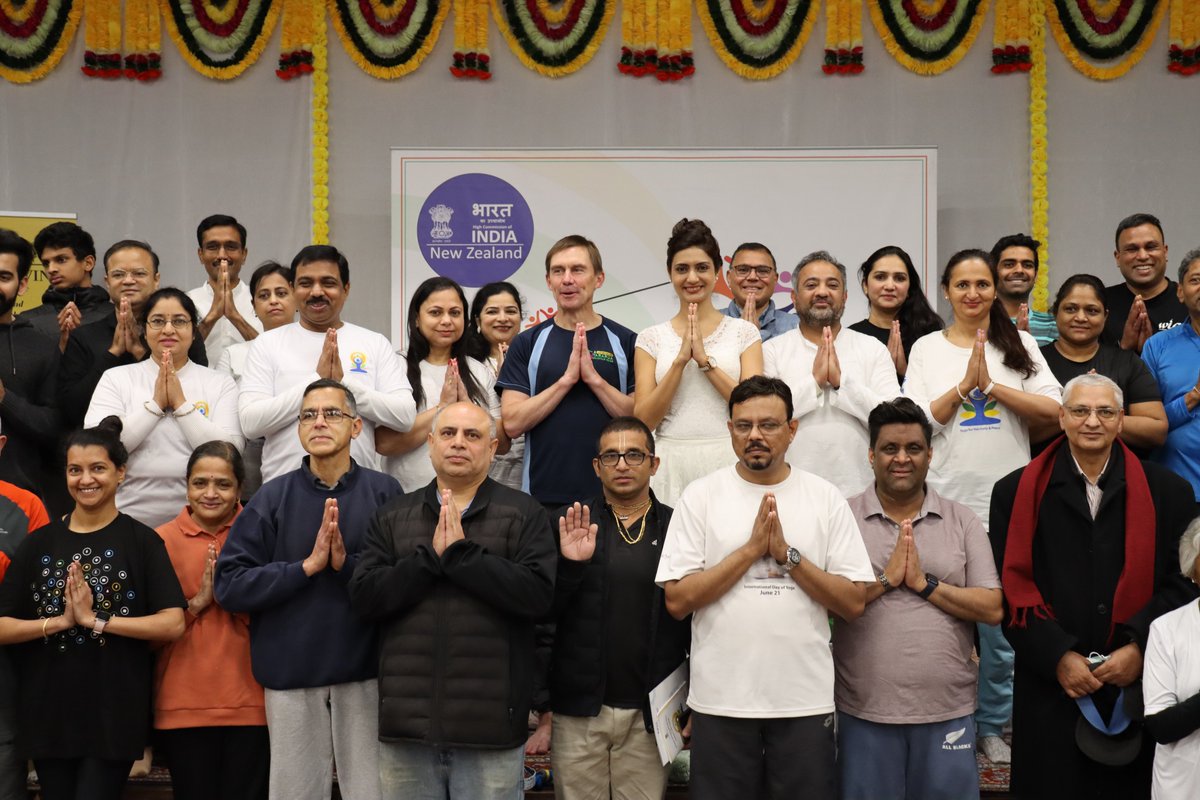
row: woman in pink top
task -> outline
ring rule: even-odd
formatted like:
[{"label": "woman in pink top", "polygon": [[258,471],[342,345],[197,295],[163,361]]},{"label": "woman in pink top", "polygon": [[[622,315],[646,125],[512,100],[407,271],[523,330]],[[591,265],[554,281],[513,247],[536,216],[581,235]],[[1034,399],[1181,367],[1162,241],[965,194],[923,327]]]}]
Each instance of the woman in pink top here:
[{"label": "woman in pink top", "polygon": [[229,442],[213,441],[197,446],[186,465],[188,505],[171,521],[156,529],[163,539],[188,602],[185,635],[160,651],[157,663],[154,724],[170,765],[175,800],[260,800],[268,796],[269,746],[262,689],[251,673],[248,619],[223,610],[213,598],[213,566],[240,509],[239,497],[245,471],[240,454]]}]

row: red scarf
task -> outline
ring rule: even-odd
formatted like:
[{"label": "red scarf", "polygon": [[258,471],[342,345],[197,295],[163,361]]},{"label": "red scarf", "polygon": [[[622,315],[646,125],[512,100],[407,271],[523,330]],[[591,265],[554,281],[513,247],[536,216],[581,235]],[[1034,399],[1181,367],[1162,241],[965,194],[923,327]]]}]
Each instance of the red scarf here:
[{"label": "red scarf", "polygon": [[[1054,619],[1053,610],[1044,600],[1034,580],[1033,545],[1041,501],[1047,486],[1059,451],[1065,438],[1061,436],[1026,467],[1019,481],[1007,536],[1002,574],[1002,587],[1011,611],[1009,626],[1019,628],[1027,627],[1030,612],[1039,619]],[[1156,512],[1143,467],[1138,458],[1118,439],[1123,451],[1126,486],[1125,530],[1125,561],[1114,595],[1110,638],[1116,622],[1125,622],[1148,603],[1153,593],[1156,528]]]}]

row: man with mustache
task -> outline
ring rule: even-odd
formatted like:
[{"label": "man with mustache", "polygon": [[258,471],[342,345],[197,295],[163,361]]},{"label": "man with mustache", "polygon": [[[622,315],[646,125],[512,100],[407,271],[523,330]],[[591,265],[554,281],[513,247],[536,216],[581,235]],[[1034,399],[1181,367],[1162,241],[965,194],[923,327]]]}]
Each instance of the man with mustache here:
[{"label": "man with mustache", "polygon": [[340,381],[353,392],[362,422],[362,432],[350,445],[356,463],[377,470],[381,462],[375,448],[374,431],[377,424],[399,431],[409,430],[417,412],[406,374],[388,340],[380,334],[344,321],[340,315],[350,290],[348,260],[332,245],[310,245],[300,250],[291,262],[295,302],[299,310],[299,321],[266,332],[252,342],[240,387],[239,418],[246,438],[266,437],[262,460],[263,483],[294,469],[304,453],[296,434],[296,411],[306,385],[319,378]]},{"label": "man with mustache", "polygon": [[877,405],[868,418],[871,444],[868,455],[875,477],[874,485],[849,500],[877,577],[866,589],[867,607],[860,619],[834,625],[835,698],[838,710],[838,760],[842,799],[901,797],[917,800],[939,797],[976,797],[979,793],[973,714],[976,702],[977,671],[971,659],[975,622],[997,625],[1002,618],[1002,597],[988,537],[979,516],[965,506],[942,497],[925,483],[932,455],[932,426],[922,410],[907,397]]},{"label": "man with mustache", "polygon": [[197,229],[198,257],[207,275],[206,283],[188,293],[202,316],[197,332],[204,341],[209,364],[217,364],[226,348],[233,344],[254,339],[262,332],[262,325],[254,314],[253,299],[245,282],[240,281],[240,271],[248,256],[246,228],[232,216],[217,214],[202,219]]},{"label": "man with mustache", "polygon": [[728,274],[728,282],[733,298],[722,313],[736,319],[745,319],[757,325],[764,343],[776,336],[797,327],[800,322],[795,315],[777,310],[773,298],[773,294],[779,278],[773,254],[767,246],[756,242],[747,242],[738,246],[731,258]]},{"label": "man with mustache", "polygon": [[729,399],[731,440],[738,462],[693,482],[683,491],[671,520],[655,579],[664,588],[667,611],[678,620],[693,613],[688,706],[692,709],[692,772],[689,795],[694,800],[725,800],[736,797],[756,797],[764,788],[770,797],[834,798],[834,668],[829,646],[829,614],[851,621],[863,613],[867,585],[876,579],[851,509],[833,484],[788,464],[785,456],[797,429],[789,387],[779,379],[755,376],[736,385]]},{"label": "man with mustache", "polygon": [[1034,287],[1039,268],[1039,241],[1023,233],[1004,236],[998,240],[990,252],[997,265],[999,280],[996,291],[1008,315],[1020,330],[1029,332],[1037,341],[1040,346],[1048,344],[1059,338],[1054,314],[1029,308],[1029,298]]},{"label": "man with mustache", "polygon": [[873,337],[840,325],[847,298],[847,269],[825,250],[806,254],[794,271],[792,296],[800,323],[798,328],[780,335],[764,345],[764,372],[787,383],[793,394],[798,430],[787,455],[790,462],[801,468],[819,474],[836,485],[846,497],[854,496],[871,483],[873,476],[860,454],[868,448],[867,416],[879,403],[901,395],[894,364],[885,346]]}]

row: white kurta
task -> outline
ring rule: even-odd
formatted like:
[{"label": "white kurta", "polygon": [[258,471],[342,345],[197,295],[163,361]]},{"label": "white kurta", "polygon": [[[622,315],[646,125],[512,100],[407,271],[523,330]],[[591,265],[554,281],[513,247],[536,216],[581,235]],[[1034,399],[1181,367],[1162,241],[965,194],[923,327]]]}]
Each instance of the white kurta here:
[{"label": "white kurta", "polygon": [[[209,366],[215,368],[226,348],[236,343],[242,343],[244,339],[236,327],[226,317],[221,317],[213,326],[204,342]],[[232,291],[235,306],[243,319],[261,334],[263,327],[254,312],[252,296],[245,281],[239,281]],[[199,317],[203,319],[211,308],[215,295],[211,285],[206,281],[200,286],[186,293],[195,303]]]}]

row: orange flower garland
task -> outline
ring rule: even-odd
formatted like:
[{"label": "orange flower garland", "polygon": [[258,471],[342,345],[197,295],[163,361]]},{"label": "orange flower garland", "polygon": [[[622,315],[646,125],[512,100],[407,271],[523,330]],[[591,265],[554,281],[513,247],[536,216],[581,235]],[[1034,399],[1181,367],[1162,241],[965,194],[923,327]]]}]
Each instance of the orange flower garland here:
[{"label": "orange flower garland", "polygon": [[826,0],[826,15],[827,21],[825,50],[822,71],[826,74],[859,74],[863,73],[862,6],[863,0]]},{"label": "orange flower garland", "polygon": [[121,7],[120,0],[86,0],[86,11],[84,18],[85,52],[82,71],[86,76],[110,79],[121,77]]},{"label": "orange flower garland", "polygon": [[1193,0],[1172,0],[1170,12],[1171,16],[1170,23],[1169,70],[1183,76],[1190,76],[1200,70],[1200,4]]},{"label": "orange flower garland", "polygon": [[283,4],[281,31],[281,52],[276,73],[279,78],[288,80],[313,72],[313,43],[317,16],[324,24],[324,10],[320,0],[282,0]]},{"label": "orange flower garland", "polygon": [[156,0],[126,0],[125,57],[125,77],[142,81],[151,81],[161,77],[161,22]]},{"label": "orange flower garland", "polygon": [[1029,33],[1030,15],[1029,0],[996,0],[992,73],[1003,74],[1018,72],[1027,72],[1031,69]]}]

